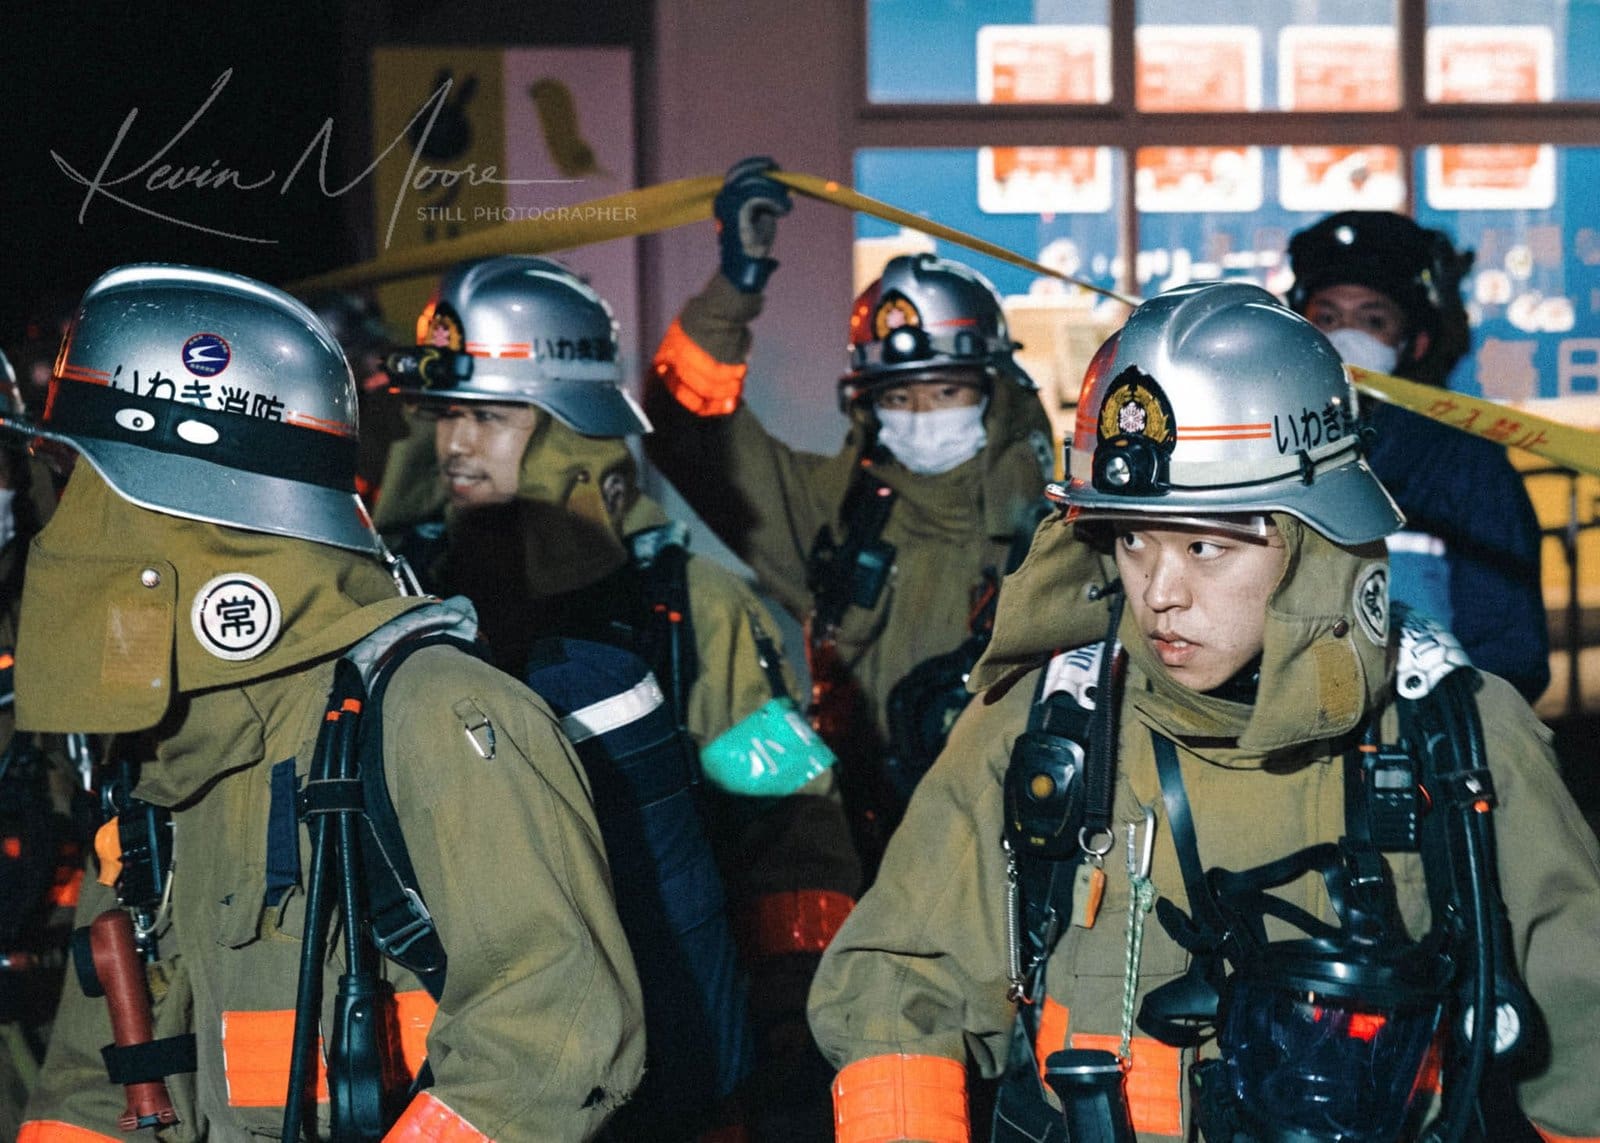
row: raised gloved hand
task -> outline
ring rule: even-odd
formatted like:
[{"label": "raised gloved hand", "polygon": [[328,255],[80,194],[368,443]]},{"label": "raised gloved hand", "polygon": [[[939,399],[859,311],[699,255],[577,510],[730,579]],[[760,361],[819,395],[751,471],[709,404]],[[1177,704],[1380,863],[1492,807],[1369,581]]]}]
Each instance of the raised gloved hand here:
[{"label": "raised gloved hand", "polygon": [[767,175],[778,167],[770,157],[756,156],[744,159],[730,168],[713,204],[718,226],[721,273],[742,293],[759,293],[779,263],[769,256],[776,236],[777,219],[793,209],[788,189]]}]

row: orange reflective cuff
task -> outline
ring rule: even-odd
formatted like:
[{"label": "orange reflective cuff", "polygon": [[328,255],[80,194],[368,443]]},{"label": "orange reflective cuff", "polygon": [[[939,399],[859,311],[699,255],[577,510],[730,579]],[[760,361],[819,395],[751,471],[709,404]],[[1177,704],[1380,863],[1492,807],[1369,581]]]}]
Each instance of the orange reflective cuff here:
[{"label": "orange reflective cuff", "polygon": [[[1131,1064],[1125,1072],[1126,1092],[1134,1128],[1137,1133],[1172,1136],[1182,1136],[1182,1108],[1183,1074],[1181,1050],[1148,1038],[1134,1037],[1130,1046]],[[1072,1048],[1106,1050],[1115,1053],[1120,1046],[1120,1036],[1076,1034],[1071,1037]]]},{"label": "orange reflective cuff", "polygon": [[99,865],[98,882],[109,887],[114,886],[122,871],[122,850],[120,841],[119,822],[118,817],[113,817],[96,830],[94,845]]},{"label": "orange reflective cuff", "polygon": [[[222,1049],[229,1104],[236,1107],[282,1107],[288,1088],[294,1019],[293,1009],[265,1011],[229,1011],[222,1014],[221,1029]],[[401,1055],[408,1076],[415,1076],[426,1055],[426,1039],[437,1007],[426,991],[414,990],[395,995],[395,1006]],[[319,1102],[328,1100],[327,1079],[320,1040],[317,1055],[316,1097]]]},{"label": "orange reflective cuff", "polygon": [[384,1136],[385,1143],[486,1143],[489,1137],[475,1128],[466,1120],[429,1092],[423,1092],[412,1100],[400,1117]]},{"label": "orange reflective cuff", "polygon": [[23,1124],[16,1143],[118,1143],[118,1138],[81,1128],[64,1122],[51,1120],[36,1120]]},{"label": "orange reflective cuff", "polygon": [[801,953],[820,954],[825,950],[855,905],[854,899],[847,894],[822,890],[800,890],[765,894],[757,897],[749,904],[746,916],[747,947],[751,955],[759,957]]},{"label": "orange reflective cuff", "polygon": [[903,1140],[915,1140],[924,1143],[970,1143],[964,1064],[939,1056],[894,1054],[871,1057],[851,1063],[839,1072],[833,1084],[835,1143],[892,1143]]},{"label": "orange reflective cuff", "polygon": [[1535,1123],[1533,1126],[1541,1138],[1547,1143],[1600,1143],[1600,1136],[1589,1135],[1583,1136],[1570,1136],[1557,1133],[1542,1127]]},{"label": "orange reflective cuff", "polygon": [[730,364],[718,361],[689,336],[676,318],[667,331],[655,355],[654,368],[669,393],[688,411],[698,416],[720,416],[732,413],[738,404],[747,370],[745,363]]}]

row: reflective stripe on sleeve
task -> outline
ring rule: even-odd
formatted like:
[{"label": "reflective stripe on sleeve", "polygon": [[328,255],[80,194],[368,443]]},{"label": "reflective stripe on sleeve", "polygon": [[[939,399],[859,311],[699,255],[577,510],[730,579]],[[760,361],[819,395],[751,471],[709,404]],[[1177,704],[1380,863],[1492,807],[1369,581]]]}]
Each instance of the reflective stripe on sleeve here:
[{"label": "reflective stripe on sleeve", "polygon": [[745,914],[747,949],[752,956],[761,957],[800,953],[822,954],[854,906],[856,901],[847,894],[824,890],[799,890],[764,894],[752,900]]},{"label": "reflective stripe on sleeve", "polygon": [[720,416],[732,413],[737,406],[748,367],[743,363],[731,364],[718,361],[690,337],[678,321],[674,320],[662,340],[655,356],[655,369],[667,390],[685,409],[698,416]]},{"label": "reflective stripe on sleeve", "polygon": [[894,1054],[871,1057],[851,1063],[839,1072],[833,1085],[836,1143],[892,1143],[903,1140],[916,1140],[925,1143],[968,1143],[970,1137],[963,1063],[939,1056]]},{"label": "reflective stripe on sleeve", "polygon": [[384,1137],[386,1143],[476,1143],[489,1140],[487,1136],[429,1092],[424,1091],[413,1099]]}]

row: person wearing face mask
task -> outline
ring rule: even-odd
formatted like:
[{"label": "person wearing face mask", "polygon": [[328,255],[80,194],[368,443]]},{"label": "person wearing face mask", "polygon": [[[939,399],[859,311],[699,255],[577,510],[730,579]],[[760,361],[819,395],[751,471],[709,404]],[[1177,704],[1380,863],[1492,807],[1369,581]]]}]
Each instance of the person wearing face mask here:
[{"label": "person wearing face mask", "polygon": [[[1388,599],[1385,537],[1404,521],[1364,460],[1356,396],[1328,339],[1261,289],[1241,282],[1185,285],[1144,302],[1096,355],[1084,380],[1065,482],[1048,493],[1060,509],[1039,526],[1024,564],[1006,580],[993,639],[970,679],[975,693],[891,842],[879,875],[826,952],[809,1000],[811,1029],[838,1071],[834,1091],[839,1142],[1160,1143],[1373,1143],[1600,1139],[1600,1091],[1593,1082],[1593,1022],[1600,1017],[1600,962],[1582,955],[1600,922],[1600,847],[1562,784],[1544,727],[1507,682],[1470,666],[1447,631]],[[999,1078],[991,1135],[970,1118],[968,1076]],[[1310,414],[1322,429],[1316,442],[1284,440]],[[1473,1036],[1474,1014],[1493,1010],[1495,1036]],[[1539,1133],[1511,1118],[1510,1084]]]},{"label": "person wearing face mask", "polygon": [[[650,1006],[662,997],[655,970],[682,957],[709,973],[725,951],[703,921],[687,948],[637,947],[644,938],[631,928],[646,994],[650,1064],[645,1086],[616,1129],[619,1138],[675,1140],[716,1124],[715,1100],[726,1100],[724,1120],[744,1116],[759,1139],[796,1090],[808,1089],[826,1127],[827,1074],[804,1032],[803,999],[816,958],[853,901],[860,874],[831,774],[832,755],[801,718],[792,698],[797,688],[776,644],[776,624],[743,579],[687,550],[687,531],[641,491],[628,437],[652,429],[622,385],[615,323],[604,299],[566,268],[547,259],[510,255],[461,263],[446,273],[418,322],[418,347],[391,356],[394,395],[414,404],[413,420],[433,426],[431,471],[403,450],[392,461],[377,522],[415,552],[424,582],[474,600],[496,663],[540,689],[531,667],[555,636],[620,647],[644,661],[706,781],[681,799],[690,817],[675,828],[698,836],[702,814],[715,856],[708,884],[693,885],[721,924],[724,884],[750,982],[754,1074],[740,1023],[731,1027],[743,994],[722,997],[729,1011],[711,1014],[716,1033],[695,1037],[705,1015]],[[695,1065],[710,1054],[728,1059],[699,1107]],[[428,475],[443,518],[413,484]],[[611,844],[612,864],[632,868],[633,851]],[[401,507],[424,505],[420,519],[406,519]]]},{"label": "person wearing face mask", "polygon": [[[1376,435],[1369,462],[1407,516],[1407,528],[1388,538],[1395,597],[1436,618],[1452,630],[1476,665],[1506,678],[1532,703],[1549,685],[1549,642],[1540,571],[1540,527],[1521,478],[1508,459],[1504,447],[1383,402],[1373,402],[1366,418]],[[1291,237],[1288,260],[1295,277],[1287,303],[1326,334],[1346,363],[1440,387],[1470,348],[1470,333],[1459,287],[1473,260],[1472,251],[1456,252],[1447,235],[1390,212],[1354,211],[1333,214]]]},{"label": "person wearing face mask", "polygon": [[755,157],[732,167],[715,202],[721,262],[705,288],[685,305],[663,338],[647,383],[644,405],[659,430],[645,441],[646,455],[721,539],[754,569],[759,585],[806,626],[815,723],[839,755],[846,802],[869,875],[909,796],[968,697],[961,681],[985,640],[998,582],[1031,526],[1052,462],[1048,422],[1031,378],[1018,366],[999,296],[983,277],[963,265],[924,253],[894,258],[856,300],[849,315],[849,368],[838,384],[838,405],[850,422],[844,445],[833,457],[799,451],[770,434],[742,399],[753,322],[762,307],[777,219],[791,208],[786,189],[768,175],[772,161]]}]

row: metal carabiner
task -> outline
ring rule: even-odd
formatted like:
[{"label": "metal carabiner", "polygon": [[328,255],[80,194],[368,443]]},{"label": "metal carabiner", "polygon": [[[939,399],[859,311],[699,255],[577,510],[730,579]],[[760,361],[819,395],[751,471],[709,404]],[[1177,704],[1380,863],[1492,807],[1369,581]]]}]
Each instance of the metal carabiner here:
[{"label": "metal carabiner", "polygon": [[[1142,822],[1129,822],[1127,832],[1127,867],[1130,879],[1148,879],[1152,865],[1156,818],[1153,806],[1146,805],[1141,807],[1143,818]],[[1142,826],[1142,849],[1137,845]]]}]

